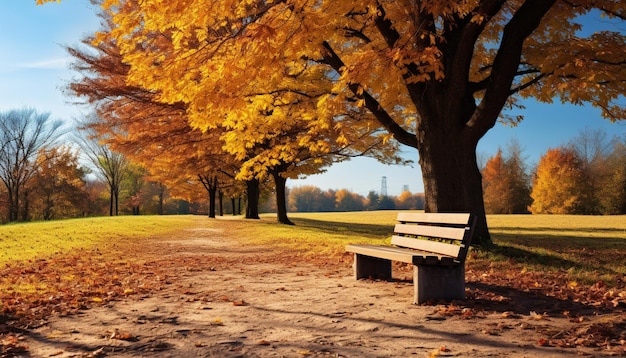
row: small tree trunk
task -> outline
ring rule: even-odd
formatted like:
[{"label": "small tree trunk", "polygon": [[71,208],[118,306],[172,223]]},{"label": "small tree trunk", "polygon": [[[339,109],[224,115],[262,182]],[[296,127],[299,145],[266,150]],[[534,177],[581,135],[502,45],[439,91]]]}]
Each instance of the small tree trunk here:
[{"label": "small tree trunk", "polygon": [[260,219],[259,214],[259,195],[260,197],[259,183],[258,179],[254,179],[246,181],[247,189],[247,203],[246,214],[245,219]]},{"label": "small tree trunk", "polygon": [[217,178],[215,178],[213,182],[212,180],[209,185],[208,191],[209,195],[209,211],[208,215],[211,219],[216,217],[216,204],[217,182]]},{"label": "small tree trunk", "polygon": [[222,190],[220,190],[218,191],[219,203],[219,215],[222,216],[224,215],[223,201],[223,197],[224,195]]},{"label": "small tree trunk", "polygon": [[114,202],[114,190],[112,186],[110,189],[110,201],[109,212],[109,216],[113,216]]},{"label": "small tree trunk", "polygon": [[286,183],[287,179],[283,177],[277,172],[271,172],[275,182],[276,195],[277,215],[278,221],[283,224],[290,225],[294,225],[294,223],[290,221],[287,215],[286,196]]},{"label": "small tree trunk", "polygon": [[157,212],[159,215],[163,215],[163,193],[162,189],[159,193],[159,209],[158,207]]},{"label": "small tree trunk", "polygon": [[22,221],[26,223],[29,219],[29,192],[28,190],[24,190],[22,196]]}]

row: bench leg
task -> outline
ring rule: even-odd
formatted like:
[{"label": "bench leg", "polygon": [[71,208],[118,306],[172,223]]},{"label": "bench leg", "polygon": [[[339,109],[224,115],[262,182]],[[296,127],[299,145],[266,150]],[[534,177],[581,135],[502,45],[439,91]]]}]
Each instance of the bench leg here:
[{"label": "bench leg", "polygon": [[391,261],[389,260],[354,253],[354,271],[356,279],[367,278],[383,279],[390,280],[392,276],[391,269]]},{"label": "bench leg", "polygon": [[465,274],[464,265],[446,266],[416,266],[414,268],[414,304],[419,304],[431,300],[442,299],[447,300],[464,299],[465,295]]}]

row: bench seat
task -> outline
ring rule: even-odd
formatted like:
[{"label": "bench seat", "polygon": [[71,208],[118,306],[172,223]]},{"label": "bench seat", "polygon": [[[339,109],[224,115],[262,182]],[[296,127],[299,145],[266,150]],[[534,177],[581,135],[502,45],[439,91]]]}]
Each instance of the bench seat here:
[{"label": "bench seat", "polygon": [[367,245],[346,245],[346,251],[361,255],[372,256],[393,261],[397,261],[415,265],[456,265],[460,263],[455,258],[441,255],[435,255],[431,252],[417,250],[393,246]]},{"label": "bench seat", "polygon": [[392,260],[413,265],[414,303],[418,304],[431,300],[444,299],[448,300],[459,299],[464,299],[465,292],[465,272],[464,263],[471,241],[475,223],[475,219],[472,215],[464,213],[437,214],[425,213],[414,213],[400,212],[398,216],[391,242],[392,246],[360,244],[347,244],[345,250],[354,254],[354,274],[356,279],[368,278],[392,280]]}]

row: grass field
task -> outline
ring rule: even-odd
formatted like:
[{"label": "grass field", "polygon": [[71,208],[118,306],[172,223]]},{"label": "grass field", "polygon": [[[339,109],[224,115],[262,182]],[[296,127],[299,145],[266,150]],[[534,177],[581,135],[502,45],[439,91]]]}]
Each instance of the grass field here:
[{"label": "grass field", "polygon": [[66,253],[74,249],[83,248],[101,247],[110,244],[150,237],[175,231],[193,225],[197,217],[189,216],[121,216],[117,217],[105,217],[11,224],[0,226],[0,265],[9,262],[47,257],[59,253]]},{"label": "grass field", "polygon": [[[19,224],[0,226],[0,264],[46,257],[80,248],[105,247],[112,244],[121,245],[152,237],[174,236],[178,230],[190,227],[220,227],[227,239],[239,240],[248,244],[270,244],[279,249],[292,250],[297,255],[342,255],[345,243],[388,243],[397,211],[376,211],[352,213],[294,213],[290,215],[296,226],[277,225],[274,215],[263,215],[261,220],[244,220],[239,217],[225,217],[214,220],[197,216],[133,216],[93,218]],[[489,253],[475,249],[469,260],[496,262],[505,265],[512,262],[534,271],[567,271],[575,280],[587,283],[600,279],[613,284],[626,274],[626,216],[518,215],[492,215],[488,219],[495,246]]]}]

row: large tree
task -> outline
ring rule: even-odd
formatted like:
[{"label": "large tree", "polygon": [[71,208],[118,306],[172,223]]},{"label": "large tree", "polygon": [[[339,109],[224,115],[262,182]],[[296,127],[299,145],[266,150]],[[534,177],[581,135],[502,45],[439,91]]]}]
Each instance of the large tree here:
[{"label": "large tree", "polygon": [[[266,94],[287,90],[296,94],[307,85],[294,81],[293,74],[303,71],[318,71],[318,65],[327,69],[327,79],[333,82],[332,91],[317,101],[318,116],[311,118],[321,128],[334,125],[346,108],[367,108],[376,121],[356,121],[352,124],[382,127],[398,142],[417,149],[425,188],[425,210],[431,212],[468,211],[477,215],[476,243],[488,244],[490,240],[484,209],[480,173],[476,160],[476,144],[495,124],[499,117],[513,122],[520,119],[502,117],[503,109],[515,106],[519,98],[531,96],[548,103],[555,98],[575,104],[590,103],[600,109],[604,117],[614,120],[626,119],[626,111],[617,102],[626,90],[626,48],[624,35],[611,27],[585,36],[578,19],[594,11],[618,21],[624,20],[626,5],[621,1],[498,0],[442,1],[305,1],[301,0],[267,1],[204,0],[170,1],[108,0],[102,5],[109,10],[116,25],[112,33],[130,67],[129,83],[159,92],[159,100],[170,103],[188,102],[187,114],[192,126],[207,128],[224,119],[219,114],[236,102],[242,107],[256,84]],[[265,118],[250,115],[249,126],[261,126]],[[173,43],[168,52],[160,51],[163,40]]]},{"label": "large tree", "polygon": [[[366,155],[387,163],[405,163],[397,154],[397,142],[386,140],[386,135],[377,128],[369,126],[348,126],[342,128],[338,119],[334,126],[327,125],[321,126],[317,120],[317,101],[333,89],[324,69],[319,66],[310,71],[307,67],[289,66],[284,69],[290,72],[289,79],[299,85],[286,83],[285,88],[275,91],[262,81],[255,81],[244,95],[222,101],[220,109],[211,111],[209,117],[221,120],[202,127],[202,131],[190,127],[185,115],[186,108],[194,103],[182,98],[172,103],[159,102],[159,92],[125,84],[129,68],[122,60],[115,40],[101,37],[99,42],[89,38],[83,42],[91,49],[67,48],[76,59],[74,68],[84,74],[85,78],[71,84],[69,88],[74,95],[84,97],[97,107],[101,123],[95,128],[100,135],[116,132],[108,141],[134,160],[143,160],[145,166],[154,161],[153,153],[146,148],[162,147],[170,149],[164,154],[175,166],[192,160],[192,167],[199,170],[197,176],[210,194],[209,216],[215,217],[215,197],[226,170],[215,164],[227,156],[240,165],[232,178],[247,182],[249,190],[255,192],[257,183],[270,176],[274,179],[279,222],[288,224],[285,189],[287,179],[319,172],[332,163],[354,156]],[[159,39],[155,44],[161,53],[173,53],[173,41],[167,34],[155,33]],[[367,111],[351,107],[340,116],[348,120],[372,116]],[[199,158],[200,151],[194,146],[197,141],[205,142],[205,158]],[[247,217],[258,218],[257,208],[249,208]],[[256,194],[248,193],[248,206],[254,206]],[[214,167],[207,169],[199,163],[212,161]],[[110,17],[105,13],[101,16],[106,25]],[[103,34],[111,30],[105,25]],[[173,145],[178,147],[174,156]]]}]

